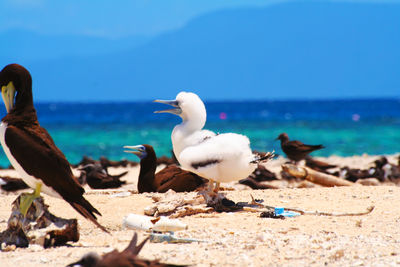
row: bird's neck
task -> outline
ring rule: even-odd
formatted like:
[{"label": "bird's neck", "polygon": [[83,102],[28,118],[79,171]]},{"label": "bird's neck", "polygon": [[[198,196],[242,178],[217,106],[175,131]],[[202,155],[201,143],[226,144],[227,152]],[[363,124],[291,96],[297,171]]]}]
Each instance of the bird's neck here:
[{"label": "bird's neck", "polygon": [[190,120],[183,120],[182,123],[174,127],[171,137],[173,148],[174,153],[176,157],[178,157],[179,160],[179,155],[183,149],[184,149],[188,146],[191,145],[188,137],[192,136],[195,133],[201,131],[204,126],[204,122],[200,121]]},{"label": "bird's neck", "polygon": [[24,107],[16,106],[1,120],[5,122],[6,122],[10,125],[26,126],[39,125],[38,121],[37,120],[37,116],[36,111],[32,104],[27,106],[22,106]]},{"label": "bird's neck", "polygon": [[152,157],[146,157],[140,161],[140,171],[138,181],[138,189],[139,193],[146,192],[154,192],[154,188],[153,185],[155,177],[156,165],[156,159]]}]

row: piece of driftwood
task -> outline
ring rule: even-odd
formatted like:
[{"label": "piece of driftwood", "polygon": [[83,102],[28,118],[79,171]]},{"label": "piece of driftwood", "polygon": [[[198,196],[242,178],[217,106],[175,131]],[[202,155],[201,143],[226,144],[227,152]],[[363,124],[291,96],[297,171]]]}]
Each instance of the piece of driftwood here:
[{"label": "piece of driftwood", "polygon": [[305,179],[316,184],[317,184],[328,187],[339,186],[350,186],[355,185],[355,183],[324,173],[319,172],[309,168],[297,166],[293,164],[283,164],[282,166],[282,170],[297,178],[300,178]]},{"label": "piece of driftwood", "polygon": [[12,204],[12,211],[8,223],[7,229],[0,234],[0,244],[5,243],[6,246],[14,245],[17,247],[27,247],[31,244],[39,244],[46,248],[56,246],[64,245],[69,241],[77,242],[79,238],[78,224],[76,219],[65,219],[57,217],[48,211],[48,207],[44,202],[43,197],[36,198],[28,210],[25,218],[20,211],[20,195]]},{"label": "piece of driftwood", "polygon": [[[285,210],[297,212],[303,215],[308,215],[329,216],[359,216],[366,215],[370,213],[374,210],[375,206],[371,206],[367,207],[366,211],[360,212],[332,212],[312,211],[307,211],[302,209],[296,208],[284,207]],[[253,205],[258,207],[268,209],[266,210],[271,211],[276,208],[275,207],[262,204],[260,201],[255,200],[253,196],[251,195],[250,194],[251,200],[250,205]]]},{"label": "piece of driftwood", "polygon": [[256,212],[260,211],[241,203],[236,203],[226,198],[223,193],[218,193],[208,194],[205,192],[201,192],[197,193],[193,192],[177,193],[171,190],[170,190],[163,194],[154,194],[152,197],[155,203],[145,208],[144,213],[150,216],[167,216],[170,218],[176,218],[193,215],[201,213],[220,212],[228,212],[243,211]]}]

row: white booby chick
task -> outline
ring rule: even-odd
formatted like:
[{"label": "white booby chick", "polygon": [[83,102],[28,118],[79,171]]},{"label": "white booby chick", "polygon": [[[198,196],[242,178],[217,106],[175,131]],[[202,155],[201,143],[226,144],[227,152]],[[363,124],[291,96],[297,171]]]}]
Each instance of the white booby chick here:
[{"label": "white booby chick", "polygon": [[171,137],[173,146],[173,151],[182,167],[201,176],[210,180],[210,185],[209,190],[212,190],[214,180],[217,185],[215,190],[218,190],[219,182],[227,182],[236,181],[247,177],[256,169],[258,161],[263,160],[271,157],[271,154],[262,158],[258,155],[253,154],[250,145],[249,139],[243,135],[233,133],[217,134],[208,130],[203,130],[206,120],[206,110],[203,102],[196,94],[188,92],[180,92],[177,96],[175,100],[154,100],[157,102],[171,105],[175,109],[156,111],[156,113],[171,113],[180,116],[183,122],[174,127]]}]

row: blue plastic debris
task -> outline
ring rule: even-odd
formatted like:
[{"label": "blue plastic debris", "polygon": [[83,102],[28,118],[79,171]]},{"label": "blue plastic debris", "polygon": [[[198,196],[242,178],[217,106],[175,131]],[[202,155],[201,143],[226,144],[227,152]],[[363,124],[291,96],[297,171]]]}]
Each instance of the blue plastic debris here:
[{"label": "blue plastic debris", "polygon": [[290,211],[285,211],[283,207],[275,207],[275,215],[281,215],[287,217],[293,217],[301,215],[299,214],[301,213]]}]

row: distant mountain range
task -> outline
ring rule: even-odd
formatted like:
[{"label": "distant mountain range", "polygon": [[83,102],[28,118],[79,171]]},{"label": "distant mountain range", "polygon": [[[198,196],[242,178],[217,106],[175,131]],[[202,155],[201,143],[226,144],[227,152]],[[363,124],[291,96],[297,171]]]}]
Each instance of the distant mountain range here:
[{"label": "distant mountain range", "polygon": [[104,38],[96,37],[73,35],[45,35],[39,34],[25,30],[11,30],[0,33],[0,38],[4,43],[0,44],[2,52],[0,55],[0,61],[37,61],[51,59],[58,59],[68,57],[79,57],[94,56],[118,52],[132,49],[145,43],[151,39],[151,37],[143,36],[135,36],[127,38],[117,39],[113,40]]},{"label": "distant mountain range", "polygon": [[400,97],[400,4],[296,2],[281,4],[263,8],[232,9],[204,15],[193,20],[183,28],[151,39],[143,37],[114,41],[107,41],[94,38],[78,39],[63,36],[38,38],[28,33],[21,33],[15,38],[11,32],[0,34],[1,42],[15,42],[16,46],[8,52],[9,56],[0,55],[2,66],[7,63],[14,53],[30,69],[34,80],[35,98],[44,101],[110,101],[172,98],[182,89],[196,92],[205,99],[327,98],[366,97]]}]

